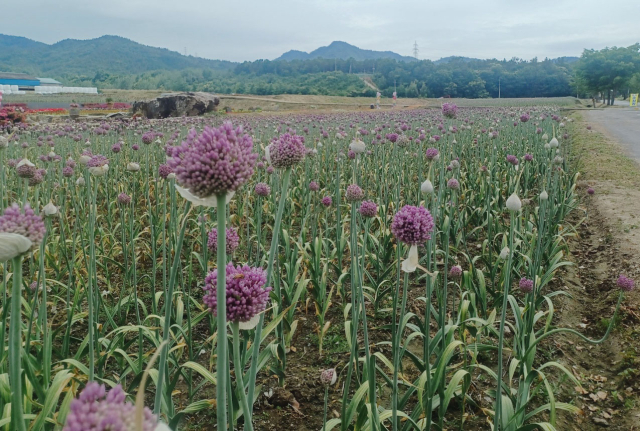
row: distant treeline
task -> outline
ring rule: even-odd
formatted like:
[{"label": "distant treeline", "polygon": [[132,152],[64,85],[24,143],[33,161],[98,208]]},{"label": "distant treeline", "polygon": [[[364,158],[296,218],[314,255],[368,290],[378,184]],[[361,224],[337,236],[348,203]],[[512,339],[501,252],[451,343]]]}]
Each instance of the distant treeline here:
[{"label": "distant treeline", "polygon": [[567,96],[575,93],[572,83],[574,61],[556,60],[475,60],[464,58],[451,58],[446,61],[436,62],[428,61],[404,62],[388,59],[363,61],[324,59],[285,61],[275,61],[261,60],[239,64],[229,71],[205,69],[190,69],[179,71],[157,71],[128,75],[99,72],[90,76],[75,75],[59,76],[67,85],[90,85],[103,88],[138,89],[161,89],[181,91],[209,91],[224,94],[294,94],[356,96],[375,96],[375,90],[365,85],[361,77],[367,74],[385,97],[391,97],[395,87],[399,97],[460,97],[471,98],[502,97],[552,97]]}]

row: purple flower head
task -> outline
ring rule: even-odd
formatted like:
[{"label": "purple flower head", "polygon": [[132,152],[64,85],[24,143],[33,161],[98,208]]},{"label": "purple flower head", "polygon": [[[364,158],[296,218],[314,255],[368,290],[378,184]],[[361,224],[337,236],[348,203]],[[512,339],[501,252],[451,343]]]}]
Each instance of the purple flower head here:
[{"label": "purple flower head", "polygon": [[617,280],[617,285],[622,291],[629,292],[633,290],[634,290],[635,285],[635,281],[632,279],[621,274]]},{"label": "purple flower head", "polygon": [[160,164],[158,168],[158,173],[161,178],[166,179],[173,171],[171,167],[166,164]]},{"label": "purple flower head", "polygon": [[528,162],[532,161],[533,159],[533,155],[528,153],[527,152],[524,156],[524,160]]},{"label": "purple flower head", "polygon": [[452,278],[457,279],[461,277],[463,272],[462,268],[458,265],[457,265],[450,267],[449,276]]},{"label": "purple flower head", "polygon": [[257,183],[254,189],[255,194],[258,196],[265,197],[269,195],[271,191],[270,187],[266,183],[260,182],[262,183]]},{"label": "purple flower head", "polygon": [[311,181],[309,184],[309,190],[316,192],[320,189],[320,188],[319,184],[315,181]]},{"label": "purple flower head", "polygon": [[117,196],[117,200],[118,204],[123,205],[129,205],[131,202],[131,197],[125,193],[121,193]]},{"label": "purple flower head", "polygon": [[587,194],[589,195],[593,195],[595,194],[595,190],[591,187],[590,186],[587,190]]},{"label": "purple flower head", "polygon": [[431,238],[430,234],[434,228],[434,221],[429,211],[423,207],[417,206],[406,205],[395,214],[392,222],[391,229],[394,236],[401,242],[411,245],[417,245],[423,243]]},{"label": "purple flower head", "polygon": [[282,169],[291,167],[297,165],[303,161],[307,151],[304,142],[304,137],[302,136],[285,133],[271,143],[268,148],[269,152],[269,157],[271,165],[275,168]]},{"label": "purple flower head", "polygon": [[115,144],[111,147],[111,151],[114,153],[119,153],[121,150],[121,145],[119,144]]},{"label": "purple flower head", "polygon": [[[226,253],[230,255],[236,250],[239,245],[240,239],[236,228],[231,227],[226,229]],[[217,241],[218,237],[217,232],[217,228],[213,228],[208,235],[208,241],[207,246],[211,252],[216,253],[217,251]]]},{"label": "purple flower head", "polygon": [[29,163],[30,164],[23,164],[19,166],[17,166],[16,171],[18,177],[26,179],[29,179],[35,176],[37,171],[37,168],[33,165]]},{"label": "purple flower head", "polygon": [[508,163],[509,163],[515,166],[519,164],[519,161],[517,157],[513,155],[507,155],[506,159]]},{"label": "purple flower head", "polygon": [[[85,431],[89,430],[104,431],[133,431],[135,427],[135,419],[136,409],[134,405],[126,401],[126,396],[120,384],[107,392],[104,385],[100,385],[96,382],[89,382],[77,398],[71,402],[63,431]],[[157,417],[145,406],[143,413],[143,431],[153,431],[158,425]]]},{"label": "purple flower head", "polygon": [[99,155],[95,155],[91,157],[91,158],[87,163],[87,167],[101,167],[106,165],[110,162],[109,161],[105,156]]},{"label": "purple flower head", "polygon": [[330,207],[332,204],[332,200],[331,196],[326,196],[322,198],[321,203],[326,207]]},{"label": "purple flower head", "polygon": [[452,103],[444,103],[442,106],[442,113],[444,117],[452,119],[456,118],[458,109],[457,105],[456,105]]},{"label": "purple flower head", "polygon": [[68,166],[67,166],[63,168],[62,172],[63,176],[67,178],[72,177],[74,173],[74,169],[72,167]]},{"label": "purple flower head", "polygon": [[347,154],[347,157],[352,160],[356,158],[356,154],[353,150],[349,150]]},{"label": "purple flower head", "polygon": [[529,121],[530,119],[530,115],[526,114],[524,114],[520,116],[520,121],[523,123],[525,123]]},{"label": "purple flower head", "polygon": [[[266,273],[263,269],[246,266],[235,266],[231,263],[226,266],[226,310],[227,320],[231,322],[247,322],[265,310],[269,297],[269,292],[273,289],[270,287],[264,287],[266,283]],[[217,269],[208,274],[205,280],[203,301],[214,315],[217,315]]]},{"label": "purple flower head", "polygon": [[453,178],[450,178],[447,183],[447,187],[452,190],[457,190],[460,188],[460,184],[457,179]]},{"label": "purple flower head", "polygon": [[533,280],[524,277],[520,279],[519,283],[519,287],[522,292],[526,293],[530,293],[532,292],[534,287],[534,283]]},{"label": "purple flower head", "polygon": [[10,233],[20,235],[30,240],[32,244],[32,250],[37,249],[43,239],[46,230],[45,225],[41,217],[35,214],[35,213],[28,203],[25,204],[23,212],[15,202],[13,205],[5,209],[4,213],[0,218],[0,233]]},{"label": "purple flower head", "polygon": [[360,208],[358,210],[363,217],[368,218],[375,217],[377,213],[377,204],[372,201],[362,201]]},{"label": "purple flower head", "polygon": [[391,133],[386,135],[386,139],[393,143],[395,143],[398,139],[398,137],[399,135],[395,133]]},{"label": "purple flower head", "polygon": [[140,145],[134,144],[132,146],[132,150],[137,151],[138,151],[140,147],[138,146]]},{"label": "purple flower head", "polygon": [[155,133],[153,132],[147,132],[142,135],[142,142],[147,145],[152,143],[155,137]]},{"label": "purple flower head", "polygon": [[356,184],[352,184],[347,187],[346,192],[346,197],[347,201],[351,202],[355,202],[360,201],[364,198],[364,193],[362,189]]},{"label": "purple flower head", "polygon": [[29,178],[28,182],[29,186],[36,186],[42,183],[43,182],[46,175],[46,170],[44,169],[38,169],[33,177]]},{"label": "purple flower head", "polygon": [[173,170],[179,185],[187,189],[195,196],[203,198],[224,193],[228,191],[234,191],[247,181],[249,177],[253,174],[258,155],[253,152],[253,142],[250,136],[243,133],[242,127],[234,128],[230,122],[226,122],[218,128],[205,127],[201,135],[195,136],[191,133],[181,145],[167,149],[168,156],[167,163]]},{"label": "purple flower head", "polygon": [[426,151],[426,158],[430,161],[438,159],[439,153],[438,149],[434,148],[428,148]]}]

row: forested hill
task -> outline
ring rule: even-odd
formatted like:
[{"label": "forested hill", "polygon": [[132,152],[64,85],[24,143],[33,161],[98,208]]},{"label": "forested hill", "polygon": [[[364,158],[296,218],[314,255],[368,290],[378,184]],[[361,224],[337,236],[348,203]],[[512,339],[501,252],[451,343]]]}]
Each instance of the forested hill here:
[{"label": "forested hill", "polygon": [[[502,97],[545,97],[566,96],[572,94],[572,82],[574,59],[546,59],[542,62],[535,59],[528,61],[515,58],[510,60],[480,60],[462,57],[450,57],[443,61],[432,62],[428,60],[409,62],[401,62],[385,59],[356,61],[352,59],[346,60],[325,59],[278,61],[263,60],[243,63],[234,68],[234,75],[238,78],[251,79],[276,76],[280,78],[305,76],[311,74],[331,72],[344,75],[355,74],[369,74],[373,81],[385,96],[391,96],[395,86],[399,97],[464,97],[468,98],[497,97],[499,92]],[[364,88],[365,92],[372,92]]]},{"label": "forested hill", "polygon": [[417,60],[389,52],[363,50],[343,42],[335,42],[310,53],[290,52],[282,56],[288,60],[262,60],[240,63],[199,58],[160,48],[149,47],[118,36],[105,36],[90,40],[66,40],[50,45],[21,37],[0,35],[0,71],[19,72],[58,79],[66,86],[95,86],[99,88],[184,90],[247,94],[308,94],[354,96],[375,96],[375,91],[364,84],[362,78],[367,75],[386,97],[390,97],[396,88],[399,97],[465,97],[469,98],[498,97],[499,92],[502,97],[553,97],[573,94],[572,83],[575,58],[566,58],[538,60],[482,60],[464,57],[447,57],[437,61]]},{"label": "forested hill", "polygon": [[76,75],[93,75],[97,73],[118,74],[136,74],[149,71],[164,70],[171,71],[195,68],[219,70],[230,70],[235,64],[227,61],[211,60],[184,55],[167,49],[147,46],[118,36],[103,36],[95,39],[85,40],[66,39],[50,45],[25,38],[0,34],[0,71],[22,72],[40,76],[62,77]]}]

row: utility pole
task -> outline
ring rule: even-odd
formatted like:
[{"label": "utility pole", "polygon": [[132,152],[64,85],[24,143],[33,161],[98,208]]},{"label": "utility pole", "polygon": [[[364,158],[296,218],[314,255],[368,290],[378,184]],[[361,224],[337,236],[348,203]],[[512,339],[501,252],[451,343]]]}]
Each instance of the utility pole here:
[{"label": "utility pole", "polygon": [[499,77],[499,100],[501,97],[501,77]]},{"label": "utility pole", "polygon": [[413,54],[414,58],[418,59],[419,48],[418,47],[417,41],[414,41],[413,52]]}]

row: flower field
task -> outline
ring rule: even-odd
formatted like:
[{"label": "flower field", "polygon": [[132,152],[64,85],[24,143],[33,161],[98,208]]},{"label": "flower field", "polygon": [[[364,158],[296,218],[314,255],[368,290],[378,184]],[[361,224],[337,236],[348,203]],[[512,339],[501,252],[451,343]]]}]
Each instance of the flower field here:
[{"label": "flower field", "polygon": [[[582,384],[558,359],[541,353],[539,348],[562,333],[588,344],[601,344],[613,329],[614,315],[596,340],[556,324],[555,305],[564,292],[552,282],[568,263],[568,240],[576,234],[572,222],[581,199],[576,188],[579,175],[572,164],[572,138],[557,105],[465,107],[446,102],[441,109],[281,115],[233,115],[233,124],[222,117],[15,125],[12,135],[0,135],[0,273],[2,278],[0,360],[0,423],[12,430],[116,430],[277,429],[278,407],[301,415],[295,429],[398,431],[459,429],[554,430],[559,409],[578,415],[579,408],[557,397],[558,380],[573,390]],[[617,312],[634,280],[620,274]],[[308,393],[299,394],[287,390],[294,379],[307,381]]]}]

